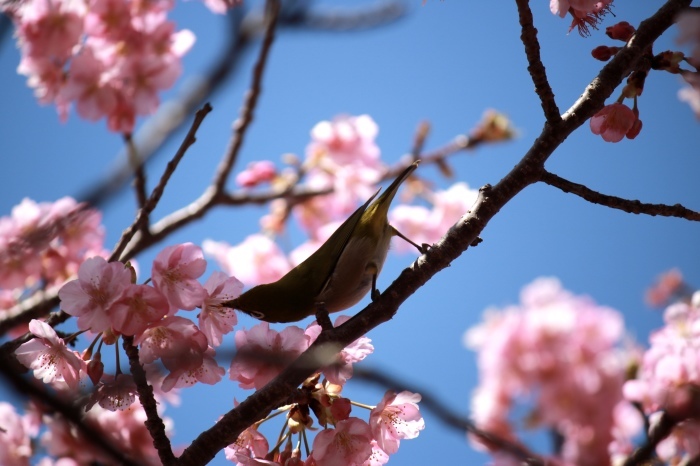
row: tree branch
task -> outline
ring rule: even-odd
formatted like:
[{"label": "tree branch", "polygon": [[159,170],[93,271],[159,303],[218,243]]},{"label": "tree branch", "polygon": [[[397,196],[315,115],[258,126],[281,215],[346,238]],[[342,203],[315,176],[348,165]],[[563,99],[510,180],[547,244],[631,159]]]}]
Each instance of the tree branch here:
[{"label": "tree branch", "polygon": [[525,51],[528,62],[528,70],[535,86],[535,90],[540,99],[541,105],[548,123],[552,125],[558,124],[561,120],[560,111],[556,103],[555,98],[547,77],[545,68],[540,56],[540,45],[537,36],[537,30],[534,26],[532,13],[529,4],[529,0],[516,0],[521,28],[521,41],[525,47]]},{"label": "tree branch", "polygon": [[143,407],[147,417],[145,425],[152,437],[154,446],[157,451],[163,466],[170,466],[176,464],[176,459],[172,450],[170,441],[166,434],[165,426],[157,411],[157,403],[154,397],[152,386],[148,384],[145,372],[140,362],[138,349],[133,343],[133,336],[123,336],[123,347],[129,359],[130,370],[136,384],[140,402]]},{"label": "tree branch", "polygon": [[700,212],[695,212],[679,204],[672,205],[643,203],[638,200],[632,200],[604,194],[594,191],[584,185],[572,182],[549,172],[544,171],[540,180],[549,185],[560,189],[564,192],[574,194],[592,203],[601,205],[635,214],[644,214],[654,216],[676,217],[694,221],[700,221]]}]

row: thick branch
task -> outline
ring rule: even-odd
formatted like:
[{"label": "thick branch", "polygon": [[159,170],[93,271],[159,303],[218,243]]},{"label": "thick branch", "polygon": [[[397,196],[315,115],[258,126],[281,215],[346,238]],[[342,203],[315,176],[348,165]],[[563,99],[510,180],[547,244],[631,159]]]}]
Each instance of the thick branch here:
[{"label": "thick branch", "polygon": [[529,0],[516,0],[519,14],[519,20],[521,27],[521,40],[525,47],[526,56],[528,61],[528,70],[535,86],[535,90],[540,99],[542,108],[548,123],[554,125],[561,121],[560,111],[556,103],[553,92],[547,78],[545,67],[541,60],[540,53],[540,46],[537,36],[537,30],[534,26],[532,13],[529,4]]},{"label": "thick branch", "polygon": [[694,221],[700,221],[700,213],[691,210],[679,204],[672,205],[643,203],[638,200],[632,200],[604,194],[594,191],[584,185],[572,182],[549,172],[545,171],[542,175],[541,181],[547,184],[560,189],[565,192],[574,194],[590,202],[631,213],[638,214],[644,214],[654,216],[676,217]]}]

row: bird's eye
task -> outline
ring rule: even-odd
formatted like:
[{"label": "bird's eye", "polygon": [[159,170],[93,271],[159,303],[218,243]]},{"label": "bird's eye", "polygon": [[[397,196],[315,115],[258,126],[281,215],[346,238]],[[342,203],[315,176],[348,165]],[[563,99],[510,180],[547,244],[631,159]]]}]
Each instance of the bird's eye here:
[{"label": "bird's eye", "polygon": [[265,316],[262,312],[256,311],[251,311],[250,314],[253,317],[257,319],[262,320],[266,317]]}]

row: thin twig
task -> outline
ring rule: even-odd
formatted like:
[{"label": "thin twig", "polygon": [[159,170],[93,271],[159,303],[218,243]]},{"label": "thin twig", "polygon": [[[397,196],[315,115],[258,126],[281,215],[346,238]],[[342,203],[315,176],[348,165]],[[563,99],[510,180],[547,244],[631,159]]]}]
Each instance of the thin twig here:
[{"label": "thin twig", "polygon": [[213,109],[207,102],[201,109],[196,112],[195,117],[191,126],[181,145],[171,161],[167,165],[158,184],[153,190],[150,196],[138,213],[135,220],[130,227],[125,230],[110,257],[110,261],[119,259],[126,260],[120,256],[124,250],[137,232],[140,232],[140,238],[144,238],[148,229],[146,224],[150,214],[155,208],[160,199],[169,180],[183,157],[190,146],[196,142],[196,133],[199,127],[206,116]]},{"label": "thin twig", "polygon": [[638,200],[632,200],[604,194],[592,190],[584,185],[572,182],[547,171],[544,171],[540,180],[549,185],[560,189],[565,192],[574,194],[590,202],[612,208],[635,214],[644,214],[654,216],[676,217],[694,221],[700,221],[700,213],[689,209],[679,204],[672,205],[643,203]]},{"label": "thin twig", "polygon": [[[124,139],[126,144],[129,164],[134,173],[134,179],[133,184],[136,195],[138,209],[143,209],[147,201],[146,186],[146,177],[144,169],[144,162],[139,155],[131,134],[125,134]],[[148,221],[143,222],[143,227],[147,227]]]},{"label": "thin twig", "polygon": [[528,70],[535,86],[535,90],[540,99],[541,105],[548,123],[554,125],[558,124],[561,120],[560,111],[556,103],[554,95],[546,74],[546,70],[540,56],[540,45],[537,36],[537,30],[534,26],[532,13],[529,4],[529,0],[516,0],[521,28],[521,41],[525,47],[525,51],[528,62]]},{"label": "thin twig", "polygon": [[281,7],[279,2],[268,0],[265,7],[266,11],[266,21],[265,34],[259,55],[254,67],[251,88],[247,91],[240,117],[233,123],[234,133],[218,168],[212,184],[216,192],[224,192],[227,180],[232,169],[235,164],[241,148],[248,128],[253,119],[258,100],[262,89],[262,81],[270,50],[275,37],[275,29],[279,13]]},{"label": "thin twig", "polygon": [[152,437],[154,446],[157,451],[163,466],[168,466],[178,464],[172,449],[170,441],[166,433],[165,425],[158,413],[157,404],[153,392],[153,387],[149,385],[143,367],[140,362],[138,349],[133,343],[133,336],[123,336],[123,347],[129,359],[130,370],[136,384],[140,402],[143,407],[147,417],[145,425]]},{"label": "thin twig", "polygon": [[370,369],[359,366],[355,366],[353,370],[353,377],[375,383],[385,388],[397,391],[407,390],[421,395],[420,406],[432,412],[445,424],[462,432],[471,434],[485,442],[490,448],[494,447],[501,451],[505,452],[520,460],[525,464],[535,466],[544,466],[546,461],[522,445],[506,439],[479,428],[468,418],[457,415],[454,409],[443,404],[439,399],[424,388],[413,386],[388,375],[383,371]]}]

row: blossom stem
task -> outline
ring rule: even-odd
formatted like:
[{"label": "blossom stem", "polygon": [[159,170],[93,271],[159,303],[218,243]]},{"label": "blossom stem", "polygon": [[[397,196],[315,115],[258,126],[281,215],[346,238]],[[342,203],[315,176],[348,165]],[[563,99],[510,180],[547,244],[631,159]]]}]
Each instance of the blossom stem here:
[{"label": "blossom stem", "polygon": [[307,456],[309,456],[310,452],[310,449],[308,444],[308,440],[306,435],[306,431],[307,430],[303,429],[300,434],[303,439],[304,443],[305,451]]},{"label": "blossom stem", "polygon": [[69,343],[80,335],[86,332],[86,330],[80,330],[70,335],[64,339],[64,343],[68,344]]},{"label": "blossom stem", "polygon": [[373,406],[357,402],[350,400],[350,403],[353,405],[370,410],[374,409],[377,406]]},{"label": "blossom stem", "polygon": [[120,366],[120,360],[119,351],[118,338],[116,343],[115,341],[116,366],[115,375],[116,376],[122,374],[122,372]]}]

